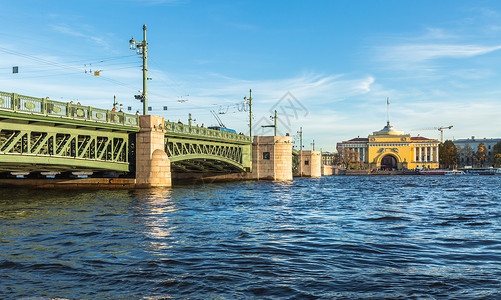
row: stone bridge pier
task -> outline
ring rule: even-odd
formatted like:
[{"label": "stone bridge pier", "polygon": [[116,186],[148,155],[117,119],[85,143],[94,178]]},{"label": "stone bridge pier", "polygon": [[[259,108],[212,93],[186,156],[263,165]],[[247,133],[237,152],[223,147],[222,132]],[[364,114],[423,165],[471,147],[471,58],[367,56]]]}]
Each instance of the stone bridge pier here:
[{"label": "stone bridge pier", "polygon": [[255,136],[253,141],[252,162],[252,179],[281,180],[293,180],[292,167],[292,138],[289,136]]},{"label": "stone bridge pier", "polygon": [[321,177],[322,173],[322,166],[321,151],[306,151],[302,150],[304,151],[300,151],[298,156],[299,160],[299,165],[298,169],[300,177]]},{"label": "stone bridge pier", "polygon": [[140,188],[161,187],[171,187],[171,166],[170,161],[165,151],[165,141],[164,118],[158,116],[148,115],[140,115],[140,131],[136,135],[136,187]]}]

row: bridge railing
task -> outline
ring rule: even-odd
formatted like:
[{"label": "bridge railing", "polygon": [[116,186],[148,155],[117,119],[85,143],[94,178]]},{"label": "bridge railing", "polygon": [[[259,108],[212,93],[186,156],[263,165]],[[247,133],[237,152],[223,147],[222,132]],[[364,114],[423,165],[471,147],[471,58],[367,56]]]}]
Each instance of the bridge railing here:
[{"label": "bridge railing", "polygon": [[192,126],[185,124],[165,121],[165,131],[170,132],[179,133],[188,135],[206,137],[217,138],[231,141],[246,142],[251,142],[250,137],[245,135],[224,131],[209,129],[204,127]]},{"label": "bridge railing", "polygon": [[68,103],[51,100],[43,98],[37,98],[28,96],[20,95],[13,93],[0,92],[0,110],[5,110],[17,112],[69,118],[82,120],[86,120],[135,127],[139,127],[139,116],[118,112],[85,106],[78,104]]}]

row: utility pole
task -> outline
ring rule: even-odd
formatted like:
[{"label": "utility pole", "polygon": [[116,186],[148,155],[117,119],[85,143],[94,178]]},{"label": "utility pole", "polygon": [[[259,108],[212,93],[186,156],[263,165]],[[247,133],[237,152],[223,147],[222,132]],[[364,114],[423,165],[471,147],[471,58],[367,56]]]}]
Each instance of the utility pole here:
[{"label": "utility pole", "polygon": [[270,116],[270,119],[274,120],[274,125],[264,125],[260,127],[274,127],[274,136],[277,136],[277,112],[275,109],[274,114],[274,116]]},{"label": "utility pole", "polygon": [[142,54],[143,65],[142,69],[143,77],[143,89],[142,93],[143,111],[143,115],[147,115],[147,79],[148,81],[147,74],[147,46],[148,44],[146,40],[146,26],[144,23],[143,28],[143,41],[141,42],[136,42],[133,37],[131,38],[130,43],[130,49],[132,50],[136,50],[137,48],[137,55]]},{"label": "utility pole", "polygon": [[315,151],[315,141],[313,140],[312,144],[311,144],[313,149],[311,150]]},{"label": "utility pole", "polygon": [[275,110],[274,113],[274,136],[277,136],[277,110]]},{"label": "utility pole", "polygon": [[250,88],[249,93],[249,98],[245,97],[244,98],[245,102],[246,100],[249,106],[249,135],[252,142],[252,91]]},{"label": "utility pole", "polygon": [[300,131],[296,132],[299,134],[300,138],[300,151],[302,151],[302,143],[303,145],[302,140],[302,136],[303,138],[302,133],[303,135],[302,127],[300,127]]},{"label": "utility pole", "polygon": [[299,159],[299,164],[298,168],[299,176],[302,177],[302,167],[303,163],[302,156],[302,143],[303,145],[302,138],[303,138],[302,133],[303,135],[302,127],[300,127],[300,131],[296,132],[299,134],[300,138],[300,142]]},{"label": "utility pole", "polygon": [[142,71],[143,75],[143,97],[144,95],[143,102],[143,115],[147,115],[147,52],[146,31],[146,26],[147,25],[143,24],[143,43],[142,41],[143,49],[142,53],[143,67]]}]

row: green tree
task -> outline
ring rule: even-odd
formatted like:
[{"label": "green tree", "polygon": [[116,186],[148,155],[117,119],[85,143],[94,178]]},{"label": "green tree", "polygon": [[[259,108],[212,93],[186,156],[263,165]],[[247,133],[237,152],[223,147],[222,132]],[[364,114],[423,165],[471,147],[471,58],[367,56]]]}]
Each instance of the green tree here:
[{"label": "green tree", "polygon": [[339,161],[341,165],[348,169],[352,163],[356,161],[356,152],[347,148],[343,148],[339,153]]},{"label": "green tree", "polygon": [[440,144],[439,149],[439,159],[440,165],[446,168],[452,168],[456,166],[457,164],[458,152],[456,147],[452,141],[448,140],[447,140],[442,144]]},{"label": "green tree", "polygon": [[462,155],[465,159],[464,165],[473,165],[473,151],[472,147],[468,144],[467,144],[460,150]]},{"label": "green tree", "polygon": [[494,163],[496,167],[500,167],[501,165],[501,142],[500,140],[493,148],[493,153]]},{"label": "green tree", "polygon": [[340,159],[340,155],[339,153],[335,153],[333,157],[333,165],[337,165],[335,166],[339,165],[341,160]]},{"label": "green tree", "polygon": [[477,148],[477,150],[475,154],[476,159],[480,165],[482,168],[484,163],[488,158],[487,157],[487,151],[486,146],[482,143],[480,143]]}]

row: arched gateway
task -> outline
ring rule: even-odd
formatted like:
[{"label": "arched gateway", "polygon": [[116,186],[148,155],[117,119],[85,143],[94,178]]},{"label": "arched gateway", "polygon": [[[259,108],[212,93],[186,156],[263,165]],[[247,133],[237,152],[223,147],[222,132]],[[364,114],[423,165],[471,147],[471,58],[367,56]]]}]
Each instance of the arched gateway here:
[{"label": "arched gateway", "polygon": [[391,170],[393,169],[397,169],[397,159],[392,155],[385,155],[381,160],[381,169],[387,169]]},{"label": "arched gateway", "polygon": [[[421,136],[413,137],[395,129],[389,123],[381,130],[374,132],[366,138],[359,137],[337,144],[338,153],[349,153],[354,157],[354,163],[358,164],[367,169],[413,169],[425,165],[431,169],[435,169],[439,167],[439,141],[435,139],[429,139]],[[340,152],[345,149],[349,151]]]}]

